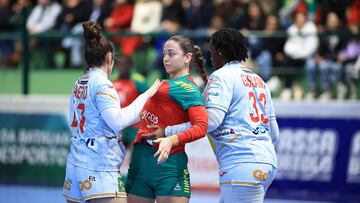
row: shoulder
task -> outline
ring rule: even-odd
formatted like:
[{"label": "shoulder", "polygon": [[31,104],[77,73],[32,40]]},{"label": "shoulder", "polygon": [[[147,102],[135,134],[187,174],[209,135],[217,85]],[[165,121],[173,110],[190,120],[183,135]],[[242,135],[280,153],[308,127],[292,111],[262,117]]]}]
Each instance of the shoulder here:
[{"label": "shoulder", "polygon": [[169,80],[167,81],[170,87],[170,91],[173,91],[180,94],[186,94],[194,92],[199,92],[199,90],[195,83],[194,82],[191,77],[182,77],[184,78],[173,80]]}]

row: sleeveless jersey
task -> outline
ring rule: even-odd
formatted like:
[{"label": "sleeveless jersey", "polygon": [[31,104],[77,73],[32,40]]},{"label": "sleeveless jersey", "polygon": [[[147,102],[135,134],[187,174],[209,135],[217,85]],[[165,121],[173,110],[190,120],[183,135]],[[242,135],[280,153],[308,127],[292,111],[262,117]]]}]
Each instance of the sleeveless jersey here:
[{"label": "sleeveless jersey", "polygon": [[[148,129],[146,126],[150,124],[154,124],[164,128],[168,126],[179,124],[181,123],[188,122],[189,118],[186,110],[193,106],[205,106],[200,92],[198,88],[195,84],[192,78],[188,76],[184,76],[182,77],[168,80],[164,80],[162,84],[155,95],[150,99],[147,102],[144,106],[142,113],[140,128],[138,132],[134,144],[142,141],[141,135],[150,133],[152,129]],[[184,145],[179,145],[172,148],[170,153],[180,152],[184,152]],[[152,145],[155,147],[158,147],[157,143]]]},{"label": "sleeveless jersey", "polygon": [[70,104],[70,120],[72,136],[72,143],[70,147],[70,152],[67,160],[75,165],[91,170],[110,171],[119,170],[121,164],[123,160],[125,151],[124,145],[117,139],[118,135],[114,132],[112,130],[101,117],[101,112],[110,107],[119,108],[120,105],[118,96],[111,82],[107,78],[105,73],[101,70],[93,68],[87,72],[87,74],[79,78],[75,83],[72,94]]},{"label": "sleeveless jersey", "polygon": [[238,62],[233,61],[228,63],[222,68],[212,73],[203,94],[204,99],[207,107],[220,109],[226,113],[223,121],[217,129],[209,133],[215,144],[215,153],[221,170],[242,162],[250,162],[267,163],[277,167],[277,160],[274,147],[272,143],[269,130],[270,130],[269,119],[275,119],[275,116],[271,94],[265,82],[256,74],[250,70],[246,69]]}]

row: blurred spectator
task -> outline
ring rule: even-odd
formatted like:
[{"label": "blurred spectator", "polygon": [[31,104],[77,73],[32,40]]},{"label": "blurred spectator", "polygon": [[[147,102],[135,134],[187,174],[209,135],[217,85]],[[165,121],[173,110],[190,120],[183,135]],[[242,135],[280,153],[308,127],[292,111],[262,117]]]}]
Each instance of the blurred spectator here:
[{"label": "blurred spectator", "polygon": [[[303,68],[306,59],[312,57],[315,53],[318,47],[318,39],[316,26],[313,22],[308,20],[305,13],[300,12],[295,14],[294,22],[287,30],[288,37],[285,43],[284,50],[286,57],[285,61],[285,65],[290,67],[294,67],[298,69]],[[295,81],[294,85],[294,95],[293,95],[295,99],[301,99],[302,95],[302,89],[297,88],[299,87],[294,74],[289,74],[285,80],[285,88],[282,92],[280,96],[283,99],[287,100],[291,98],[292,94],[291,89],[293,85],[293,81]]]},{"label": "blurred spectator", "polygon": [[13,14],[13,10],[11,8],[10,0],[0,0],[0,14],[1,12],[0,19],[0,30],[3,31],[9,31],[14,29],[14,27],[10,22],[10,20]]},{"label": "blurred spectator", "polygon": [[[330,12],[334,12],[337,15],[341,22],[346,22],[346,12],[349,5],[352,0],[321,0],[319,1],[318,2],[319,9],[320,15],[319,13],[320,19],[320,23],[321,27],[325,25],[327,21],[327,17]],[[358,0],[354,0],[356,1]]]},{"label": "blurred spectator", "polygon": [[213,5],[212,1],[198,0],[182,0],[182,6],[184,10],[185,14],[185,21],[184,28],[191,30],[205,30],[209,27],[212,13]]},{"label": "blurred spectator", "polygon": [[345,77],[346,81],[350,88],[350,98],[352,99],[356,99],[357,97],[357,83],[359,79],[360,63],[360,36],[359,32],[360,26],[359,22],[357,23],[353,23],[349,25],[349,28],[351,32],[351,36],[343,50],[341,50],[338,56],[338,61],[344,65],[345,71]]},{"label": "blurred spectator", "polygon": [[[13,14],[10,3],[10,0],[0,0],[0,14],[1,12],[0,19],[0,30],[3,31],[11,31],[15,28],[14,27],[10,22],[11,17]],[[4,62],[4,64],[8,65],[12,65],[13,63],[11,58],[14,51],[14,41],[12,40],[0,40],[0,63]]]},{"label": "blurred spectator", "polygon": [[185,14],[183,9],[181,0],[161,0],[163,7],[161,21],[161,28],[165,31],[170,33],[174,33],[179,32],[184,24]]},{"label": "blurred spectator", "polygon": [[278,13],[279,5],[279,0],[263,0],[258,2],[260,3],[264,13],[264,15],[268,16],[267,15],[277,14]]},{"label": "blurred spectator", "polygon": [[77,25],[80,23],[85,21],[89,19],[91,8],[91,3],[86,0],[65,0],[64,3],[63,8],[60,14],[57,19],[57,28],[61,31],[66,31],[64,32],[70,31]]},{"label": "blurred spectator", "polygon": [[[119,60],[115,66],[117,69],[119,74],[117,79],[113,81],[114,88],[115,88],[119,96],[121,108],[123,108],[131,104],[137,97],[148,89],[148,86],[144,77],[138,73],[131,71],[132,65],[132,61],[131,57],[126,56],[122,56]],[[125,145],[128,146],[134,141],[136,133],[139,127],[138,123],[127,128],[122,131],[122,140]]]},{"label": "blurred spectator", "polygon": [[[83,32],[83,29],[81,23],[88,20],[90,16],[91,8],[91,2],[84,0],[67,0],[63,6],[62,12],[60,14],[57,19],[57,28],[62,32],[71,32],[75,34]],[[74,37],[66,37],[62,42],[62,47],[67,50],[70,49],[70,62],[66,64],[68,64],[72,67],[80,67],[83,63],[83,59],[81,53],[81,49],[82,43],[81,39]]]},{"label": "blurred spectator", "polygon": [[47,31],[51,29],[55,26],[56,22],[56,20],[62,9],[60,4],[55,1],[51,0],[37,0],[37,4],[33,9],[30,14],[27,20],[27,26],[26,26],[30,34],[35,34]]},{"label": "blurred spectator", "polygon": [[[57,2],[52,0],[37,0],[37,4],[32,10],[27,20],[27,24],[26,26],[28,30],[29,34],[37,34],[45,32],[51,30],[56,24],[56,20],[62,9],[61,5]],[[32,65],[39,67],[54,67],[53,58],[54,52],[53,48],[54,42],[45,38],[41,38],[36,40],[32,40],[31,46],[33,50],[31,53],[33,61],[31,59]],[[33,60],[38,58],[39,60]],[[42,58],[40,61],[41,56]]]},{"label": "blurred spectator", "polygon": [[[261,38],[262,50],[255,60],[257,67],[259,70],[259,74],[263,79],[264,81],[268,81],[272,75],[272,68],[274,67],[283,65],[285,56],[284,55],[283,49],[286,37],[279,35],[279,24],[278,17],[274,15],[269,15],[266,20],[266,23],[264,31],[264,36]],[[274,76],[273,80],[276,80],[276,77]]]},{"label": "blurred spectator", "polygon": [[101,27],[104,27],[104,20],[110,15],[112,8],[113,0],[93,0],[92,3],[92,8],[89,20],[98,24],[100,24]]},{"label": "blurred spectator", "polygon": [[240,28],[235,26],[237,25],[238,26],[240,25],[238,17],[240,17],[241,14],[243,14],[240,2],[231,0],[214,0],[214,5],[213,16],[219,16],[224,22],[228,22],[229,24],[229,26],[239,29]]},{"label": "blurred spectator", "polygon": [[211,17],[210,25],[209,25],[208,29],[207,33],[208,31],[209,36],[221,28],[224,27],[225,23],[223,19],[219,16],[215,15]]},{"label": "blurred spectator", "polygon": [[[109,17],[104,21],[104,25],[107,31],[113,33],[125,32],[129,32],[134,12],[134,4],[129,2],[128,0],[115,0],[115,6],[112,11]],[[141,39],[137,37],[117,37],[113,39],[116,43],[120,44],[121,48],[120,54],[127,56],[131,56],[134,52],[137,47],[141,44]]]},{"label": "blurred spectator", "polygon": [[131,26],[131,31],[133,32],[142,33],[146,33],[153,32],[157,30],[159,30],[162,10],[162,5],[159,1],[155,0],[137,0],[135,4],[134,14],[132,19]]},{"label": "blurred spectator", "polygon": [[348,25],[358,24],[360,20],[360,0],[353,0],[348,9],[347,14],[347,21]]},{"label": "blurred spectator", "polygon": [[[257,1],[250,1],[247,8],[247,12],[242,18],[240,24],[240,29],[244,32],[246,33],[250,31],[259,31],[264,29],[265,27],[265,23],[266,17],[263,13],[263,11],[259,2]],[[251,33],[247,36],[248,38],[249,48],[250,52],[250,56],[253,60],[254,59],[260,54],[262,45],[261,42],[260,37],[252,34]]]},{"label": "blurred spectator", "polygon": [[[282,0],[281,2],[281,6],[279,10],[279,15],[280,23],[283,28],[287,28],[291,25],[292,21],[292,17],[294,14],[295,13],[299,11],[296,11],[298,7],[301,2],[301,0]],[[303,10],[302,12],[304,12]]]},{"label": "blurred spectator", "polygon": [[[314,58],[310,58],[306,61],[305,68],[309,86],[309,91],[305,98],[309,99],[313,99],[317,94],[317,90],[316,86],[317,82],[317,72],[319,72],[320,84],[320,99],[329,99],[332,97],[331,92],[331,86],[338,83],[340,81],[341,73],[341,65],[337,61],[337,56],[339,52],[343,47],[345,42],[345,36],[340,26],[340,22],[338,17],[335,12],[330,12],[327,17],[327,20],[325,30],[319,34],[320,43],[319,48]],[[338,84],[339,88],[343,88],[344,85]],[[343,90],[339,90],[340,93]]]}]

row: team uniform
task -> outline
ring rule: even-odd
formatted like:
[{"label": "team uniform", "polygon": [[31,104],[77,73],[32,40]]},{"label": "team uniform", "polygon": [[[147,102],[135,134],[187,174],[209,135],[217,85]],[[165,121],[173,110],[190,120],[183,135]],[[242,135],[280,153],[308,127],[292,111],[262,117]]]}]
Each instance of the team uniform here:
[{"label": "team uniform", "polygon": [[[181,196],[190,197],[191,193],[189,175],[187,167],[187,156],[184,151],[185,143],[193,141],[202,137],[205,135],[207,126],[207,114],[201,94],[197,87],[189,76],[184,76],[176,79],[164,80],[158,91],[145,105],[142,111],[142,116],[139,130],[136,137],[126,184],[126,193],[152,199],[158,196]],[[150,133],[151,129],[147,128],[147,125],[152,124],[158,125],[163,128],[167,126],[187,122],[193,118],[205,123],[201,128],[196,124],[191,128],[177,135],[178,137],[178,145],[173,147],[167,160],[161,164],[157,164],[157,158],[153,156],[157,150],[158,145],[149,143],[142,139],[141,135]]]},{"label": "team uniform", "polygon": [[118,134],[109,127],[100,114],[108,108],[114,108],[119,109],[119,98],[112,84],[107,78],[106,74],[101,70],[92,68],[88,70],[87,74],[78,79],[75,84],[73,90],[70,103],[70,119],[72,136],[71,141],[70,152],[68,156],[66,167],[66,174],[63,192],[66,199],[73,201],[78,202],[96,198],[113,197],[126,197],[124,186],[119,170],[124,157],[125,149],[124,145],[118,139]]},{"label": "team uniform", "polygon": [[[209,133],[215,144],[215,153],[219,166],[219,178],[222,200],[224,202],[262,202],[265,193],[275,176],[277,164],[277,159],[273,142],[277,138],[272,139],[270,131],[270,121],[275,119],[275,116],[271,94],[267,86],[261,78],[250,70],[246,69],[237,61],[233,61],[224,65],[224,67],[214,72],[210,77],[207,85],[204,91],[203,95],[207,108],[214,108],[225,112],[225,116],[219,127],[215,130]],[[242,199],[236,199],[241,192]]]}]

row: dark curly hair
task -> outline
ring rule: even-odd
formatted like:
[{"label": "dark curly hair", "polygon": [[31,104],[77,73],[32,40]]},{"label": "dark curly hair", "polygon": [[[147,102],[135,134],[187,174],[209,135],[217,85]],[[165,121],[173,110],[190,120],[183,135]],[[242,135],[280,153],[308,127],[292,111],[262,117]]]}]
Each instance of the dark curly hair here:
[{"label": "dark curly hair", "polygon": [[104,63],[106,55],[109,52],[114,53],[114,47],[113,43],[104,37],[101,33],[101,29],[100,25],[93,23],[95,22],[88,21],[83,23],[84,34],[83,35],[85,42],[85,47],[84,45],[85,53],[85,59],[88,64],[89,67],[97,66],[101,66]]},{"label": "dark curly hair", "polygon": [[235,60],[240,61],[245,61],[248,57],[248,48],[247,39],[242,33],[235,29],[226,27],[227,28],[222,28],[220,29],[211,36],[210,44],[214,46],[218,51],[220,51],[227,61],[231,61]]}]

